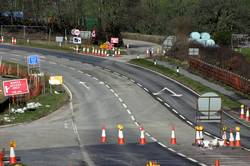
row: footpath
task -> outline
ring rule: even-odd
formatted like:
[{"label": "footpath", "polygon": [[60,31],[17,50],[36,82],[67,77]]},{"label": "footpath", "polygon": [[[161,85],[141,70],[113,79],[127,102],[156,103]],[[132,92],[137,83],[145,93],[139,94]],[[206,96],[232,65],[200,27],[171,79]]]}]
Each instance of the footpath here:
[{"label": "footpath", "polygon": [[[193,74],[186,70],[180,67],[179,68],[179,73],[189,78],[202,84],[203,85],[208,87],[224,95],[229,97],[234,100],[236,100],[240,103],[244,105],[248,108],[250,108],[250,100],[245,98],[244,96],[238,94],[233,91],[229,90],[222,86],[209,81],[197,75]],[[132,48],[128,48],[127,52],[130,58],[136,58],[139,54],[141,58],[145,57],[146,56],[145,51],[146,49],[153,48],[161,47],[162,46],[153,43],[141,41],[125,40],[124,41],[125,44],[130,44]],[[229,116],[234,119],[238,122],[245,126],[250,128],[250,122],[240,119],[240,107],[239,109],[233,110],[227,110],[226,113]],[[173,70],[176,71],[177,67],[178,66],[169,63],[165,61],[161,61],[157,60],[157,64]]]}]

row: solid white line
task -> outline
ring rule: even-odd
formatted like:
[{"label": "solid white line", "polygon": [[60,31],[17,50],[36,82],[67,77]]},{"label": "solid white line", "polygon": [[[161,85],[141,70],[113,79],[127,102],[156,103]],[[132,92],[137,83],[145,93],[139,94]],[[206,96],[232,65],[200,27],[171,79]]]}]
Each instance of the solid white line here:
[{"label": "solid white line", "polygon": [[131,118],[134,122],[135,121],[135,117],[133,116],[131,116]]},{"label": "solid white line", "polygon": [[120,98],[117,99],[121,102],[122,102],[124,101]]},{"label": "solid white line", "polygon": [[143,89],[148,92],[150,91],[146,88]]},{"label": "solid white line", "polygon": [[150,136],[151,140],[154,140],[152,141],[157,142],[157,139],[151,136],[151,138]]},{"label": "solid white line", "polygon": [[206,164],[202,163],[197,163],[201,166],[208,166]]},{"label": "solid white line", "polygon": [[193,123],[189,121],[186,121],[188,124],[193,125]]},{"label": "solid white line", "polygon": [[204,133],[207,135],[211,136],[211,134],[205,131]]},{"label": "solid white line", "polygon": [[150,134],[146,132],[145,135],[148,135],[146,136],[150,137]]},{"label": "solid white line", "polygon": [[170,148],[167,149],[171,151],[173,152],[176,152],[174,149]]},{"label": "solid white line", "polygon": [[185,157],[187,156],[181,153],[176,153],[179,155],[183,157]]},{"label": "solid white line", "polygon": [[128,108],[127,110],[128,114],[132,115],[130,114],[132,114],[130,110]]},{"label": "solid white line", "polygon": [[185,120],[187,118],[183,117],[185,116],[179,115],[181,118]]},{"label": "solid white line", "polygon": [[164,105],[170,108],[170,105],[166,103],[164,103]]},{"label": "solid white line", "polygon": [[124,108],[127,108],[127,105],[123,103],[124,104],[122,104]]},{"label": "solid white line", "polygon": [[165,148],[167,148],[167,146],[160,142],[157,142],[158,144]]},{"label": "solid white line", "polygon": [[162,102],[163,100],[161,98],[157,97],[157,101],[158,100]]},{"label": "solid white line", "polygon": [[143,86],[139,83],[136,84],[141,87]]},{"label": "solid white line", "polygon": [[178,113],[179,112],[174,109],[171,110],[176,113],[177,115]]},{"label": "solid white line", "polygon": [[198,161],[194,159],[189,157],[190,158],[186,158],[193,162],[196,162],[197,164]]}]

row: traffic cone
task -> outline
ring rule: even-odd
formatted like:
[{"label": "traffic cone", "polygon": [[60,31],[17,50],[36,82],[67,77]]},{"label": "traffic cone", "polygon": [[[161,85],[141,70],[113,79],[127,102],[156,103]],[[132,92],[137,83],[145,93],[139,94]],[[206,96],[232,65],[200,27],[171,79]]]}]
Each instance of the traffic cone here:
[{"label": "traffic cone", "polygon": [[215,160],[215,166],[220,166],[220,160],[216,159],[218,160]]},{"label": "traffic cone", "polygon": [[10,150],[9,163],[11,164],[15,164],[17,162],[14,150],[14,146],[13,148],[11,145]]},{"label": "traffic cone", "polygon": [[226,127],[223,127],[223,133],[222,138],[224,141],[224,146],[227,146],[227,138],[226,131]]},{"label": "traffic cone", "polygon": [[118,132],[118,144],[121,145],[125,144],[125,139],[124,138],[122,129],[119,129]]},{"label": "traffic cone", "polygon": [[175,129],[173,126],[171,133],[171,137],[170,144],[175,145],[176,143]]},{"label": "traffic cone", "polygon": [[3,43],[4,41],[4,37],[2,36],[1,35],[0,43]]},{"label": "traffic cone", "polygon": [[249,110],[250,109],[247,109],[246,114],[246,118],[245,119],[246,121],[250,121]]},{"label": "traffic cone", "polygon": [[199,145],[200,143],[200,139],[199,126],[196,126],[195,129],[196,130],[195,135],[195,144]]},{"label": "traffic cone", "polygon": [[107,142],[106,131],[105,127],[102,128],[101,142],[102,143],[106,143]]},{"label": "traffic cone", "polygon": [[4,162],[3,161],[4,157],[4,153],[2,152],[0,152],[0,166],[4,166]]},{"label": "traffic cone", "polygon": [[199,133],[200,140],[200,144],[203,144],[204,136],[203,138],[203,133],[204,127],[202,126],[200,126]]},{"label": "traffic cone", "polygon": [[241,107],[240,118],[243,119],[245,118],[244,109],[244,105],[241,105]]},{"label": "traffic cone", "polygon": [[230,129],[230,133],[229,144],[230,147],[234,147],[234,140],[233,131],[234,130]]},{"label": "traffic cone", "polygon": [[146,143],[145,134],[144,136],[145,131],[143,127],[140,128],[140,132],[141,136],[140,134],[139,144],[141,145],[145,145]]},{"label": "traffic cone", "polygon": [[236,129],[236,133],[235,144],[236,147],[240,147],[241,146],[240,139],[240,127],[237,126],[235,129]]}]

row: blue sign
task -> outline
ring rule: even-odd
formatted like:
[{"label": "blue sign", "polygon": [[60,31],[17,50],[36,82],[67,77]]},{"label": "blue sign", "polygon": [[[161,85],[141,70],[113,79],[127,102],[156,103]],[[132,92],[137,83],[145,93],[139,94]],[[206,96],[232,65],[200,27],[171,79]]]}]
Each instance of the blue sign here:
[{"label": "blue sign", "polygon": [[29,65],[35,65],[39,64],[39,59],[38,55],[32,55],[28,56],[28,59],[27,60]]}]

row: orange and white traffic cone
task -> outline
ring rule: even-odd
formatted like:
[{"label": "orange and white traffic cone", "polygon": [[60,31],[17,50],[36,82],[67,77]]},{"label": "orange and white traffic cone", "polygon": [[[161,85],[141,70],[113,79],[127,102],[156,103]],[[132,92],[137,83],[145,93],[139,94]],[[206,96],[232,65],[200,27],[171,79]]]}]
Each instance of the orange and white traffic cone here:
[{"label": "orange and white traffic cone", "polygon": [[4,42],[4,38],[5,37],[1,36],[0,41],[0,43],[3,43]]},{"label": "orange and white traffic cone", "polygon": [[102,143],[106,143],[107,142],[106,131],[105,127],[102,128],[101,142]]},{"label": "orange and white traffic cone", "polygon": [[199,126],[196,126],[195,129],[196,130],[195,135],[195,144],[199,145],[200,143],[200,139]]},{"label": "orange and white traffic cone", "polygon": [[236,131],[235,144],[236,147],[240,147],[241,146],[240,139],[240,127],[237,126],[235,129]]},{"label": "orange and white traffic cone", "polygon": [[13,164],[17,163],[16,156],[15,157],[14,147],[12,146],[11,145],[10,150],[9,163],[12,164]]},{"label": "orange and white traffic cone", "polygon": [[200,144],[203,144],[204,136],[203,138],[203,133],[204,127],[202,126],[200,126],[199,131]]},{"label": "orange and white traffic cone", "polygon": [[145,131],[143,127],[140,127],[140,135],[139,144],[141,145],[145,145],[146,144],[146,140],[145,136],[144,132],[145,134]]},{"label": "orange and white traffic cone", "polygon": [[216,159],[218,160],[215,160],[215,166],[220,166],[220,160]]},{"label": "orange and white traffic cone", "polygon": [[230,129],[230,133],[229,144],[230,147],[234,147],[235,146],[234,142],[234,138],[233,131],[234,130]]},{"label": "orange and white traffic cone", "polygon": [[0,166],[4,166],[4,161],[3,163],[4,156],[4,152],[0,152]]},{"label": "orange and white traffic cone", "polygon": [[125,139],[124,138],[122,129],[120,128],[118,131],[118,144],[120,145],[124,145],[125,143]]},{"label": "orange and white traffic cone", "polygon": [[170,144],[175,145],[177,143],[175,133],[175,128],[173,126],[171,133],[171,137]]},{"label": "orange and white traffic cone", "polygon": [[241,107],[240,118],[243,119],[245,118],[244,107],[244,105],[241,105]]},{"label": "orange and white traffic cone", "polygon": [[227,138],[226,131],[226,127],[223,127],[223,133],[222,138],[224,141],[224,146],[227,146]]},{"label": "orange and white traffic cone", "polygon": [[246,118],[245,119],[246,121],[250,121],[249,110],[250,109],[247,109],[246,114]]}]

